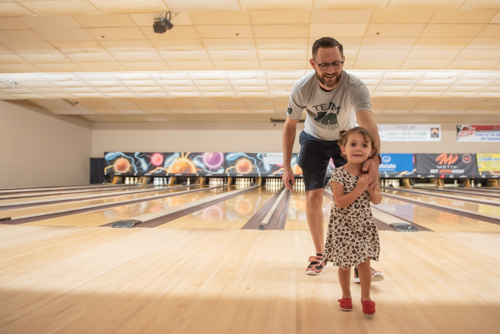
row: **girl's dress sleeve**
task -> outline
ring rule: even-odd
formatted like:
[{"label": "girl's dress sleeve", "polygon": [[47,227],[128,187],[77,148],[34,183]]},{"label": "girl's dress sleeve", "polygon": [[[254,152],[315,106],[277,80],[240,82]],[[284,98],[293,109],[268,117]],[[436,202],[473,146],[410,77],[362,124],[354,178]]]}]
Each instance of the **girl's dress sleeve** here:
[{"label": "girl's dress sleeve", "polygon": [[336,182],[340,184],[344,185],[344,179],[342,176],[342,168],[335,168],[332,173],[331,180],[332,182]]}]

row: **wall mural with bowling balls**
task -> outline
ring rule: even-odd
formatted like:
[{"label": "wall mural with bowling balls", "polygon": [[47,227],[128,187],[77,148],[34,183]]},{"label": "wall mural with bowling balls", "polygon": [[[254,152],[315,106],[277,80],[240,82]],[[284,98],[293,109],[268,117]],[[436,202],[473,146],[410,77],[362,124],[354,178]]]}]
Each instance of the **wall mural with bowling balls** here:
[{"label": "wall mural with bowling balls", "polygon": [[[141,175],[149,173],[163,165],[165,158],[163,153],[155,153],[133,152],[130,153],[126,152],[106,152],[104,156],[106,165],[104,172],[105,175],[114,174],[121,175],[119,174],[132,175]],[[161,172],[155,173],[160,174]]]},{"label": "wall mural with bowling balls", "polygon": [[[150,153],[140,152],[106,152],[104,156],[106,164],[104,175],[145,175],[162,176],[189,175],[210,176],[214,175],[227,176],[281,176],[283,172],[283,153],[255,153],[233,152],[229,153],[217,152],[154,152]],[[302,176],[302,170],[298,165],[299,153],[293,153],[291,159],[291,166],[295,175]],[[335,167],[332,160],[330,161],[327,174],[330,174]]]},{"label": "wall mural with bowling balls", "polygon": [[167,173],[171,175],[215,175],[224,173],[224,153],[220,152],[176,152],[174,153],[166,153],[165,166]]}]

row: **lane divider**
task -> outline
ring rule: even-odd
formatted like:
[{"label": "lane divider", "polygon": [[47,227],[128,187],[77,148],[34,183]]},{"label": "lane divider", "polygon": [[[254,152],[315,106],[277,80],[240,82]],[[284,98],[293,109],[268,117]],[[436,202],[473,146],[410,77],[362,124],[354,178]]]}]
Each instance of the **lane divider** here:
[{"label": "lane divider", "polygon": [[262,222],[269,212],[271,212],[273,207],[280,197],[284,189],[285,188],[281,188],[278,192],[273,195],[248,221],[242,228],[243,229],[258,229]]}]

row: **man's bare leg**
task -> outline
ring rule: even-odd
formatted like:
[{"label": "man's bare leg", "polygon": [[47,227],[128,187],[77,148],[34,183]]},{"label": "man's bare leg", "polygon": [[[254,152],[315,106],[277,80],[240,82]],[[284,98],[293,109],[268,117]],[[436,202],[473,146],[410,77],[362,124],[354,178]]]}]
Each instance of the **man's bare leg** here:
[{"label": "man's bare leg", "polygon": [[306,211],[307,221],[312,238],[315,248],[316,254],[322,254],[324,250],[325,239],[324,238],[324,217],[322,208],[323,204],[324,189],[322,188],[311,190],[306,192]]}]

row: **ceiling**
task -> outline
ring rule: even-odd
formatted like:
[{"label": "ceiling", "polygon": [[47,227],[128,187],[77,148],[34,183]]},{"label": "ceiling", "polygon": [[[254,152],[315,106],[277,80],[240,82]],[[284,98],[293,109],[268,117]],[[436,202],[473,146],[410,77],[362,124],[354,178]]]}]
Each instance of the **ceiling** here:
[{"label": "ceiling", "polygon": [[[289,93],[296,80],[310,71],[311,45],[318,38],[331,35],[344,45],[345,69],[361,78],[370,90],[376,120],[386,122],[438,122],[451,121],[500,122],[500,0],[446,0],[442,1],[380,0],[215,0],[211,1],[191,0],[102,0],[76,1],[0,0],[0,78],[17,83],[14,89],[0,82],[0,100],[18,100],[29,101],[57,114],[77,115],[93,122],[192,122],[269,122],[271,118],[284,118]],[[163,34],[153,34],[152,20],[168,10],[172,11],[174,28]]]}]

